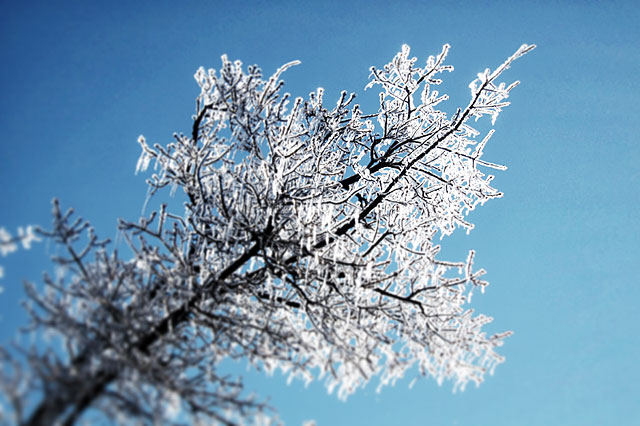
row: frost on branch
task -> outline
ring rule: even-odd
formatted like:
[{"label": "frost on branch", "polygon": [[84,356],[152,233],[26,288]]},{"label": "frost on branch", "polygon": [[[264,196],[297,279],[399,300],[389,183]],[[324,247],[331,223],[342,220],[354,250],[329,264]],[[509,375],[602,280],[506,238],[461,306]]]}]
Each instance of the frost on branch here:
[{"label": "frost on branch", "polygon": [[383,69],[372,68],[368,88],[380,90],[378,112],[365,113],[345,91],[335,103],[326,105],[322,88],[303,99],[282,92],[282,73],[297,62],[288,63],[267,79],[259,68],[223,58],[220,70],[199,68],[194,77],[201,88],[190,134],[174,134],[174,141],[165,146],[138,139],[143,151],[136,171],[154,170],[148,181],[152,195],[165,187],[185,193],[185,204],[165,205],[137,222],[121,221],[120,228],[135,256],[124,261],[96,237],[88,224],[54,206],[54,229],[47,235],[65,248],[67,255],[53,259],[68,272],[60,279],[44,277],[45,291],[27,285],[33,329],[50,331],[63,340],[65,351],[48,351],[37,345],[26,352],[30,368],[16,372],[1,383],[25,383],[29,386],[7,386],[8,400],[20,402],[24,397],[16,388],[40,391],[45,396],[25,418],[31,423],[76,420],[90,406],[118,419],[134,416],[152,421],[167,421],[178,412],[190,413],[194,419],[214,419],[223,423],[246,419],[268,407],[242,390],[241,381],[219,374],[219,363],[226,359],[245,359],[258,369],[308,381],[319,378],[342,399],[377,376],[379,386],[392,384],[412,368],[441,382],[450,379],[457,390],[472,382],[479,384],[504,359],[494,351],[509,333],[487,336],[482,327],[492,318],[475,314],[467,305],[475,288],[485,291],[484,270],[473,270],[473,250],[464,262],[440,261],[433,239],[451,234],[456,228],[473,229],[466,216],[479,204],[500,196],[485,169],[505,169],[482,159],[483,149],[494,130],[483,136],[469,122],[488,114],[495,122],[513,86],[497,81],[510,64],[535,46],[524,45],[494,72],[487,70],[471,83],[471,100],[451,116],[438,108],[448,97],[436,91],[443,73],[454,69],[445,63],[449,45],[419,67],[406,45]]},{"label": "frost on branch", "polygon": [[[25,228],[23,227],[18,227],[18,235],[14,237],[3,227],[0,227],[0,257],[5,257],[18,250],[19,244],[26,250],[30,249],[33,243],[41,241],[40,237],[36,236],[36,227],[30,225]],[[0,265],[0,279],[4,278],[4,269],[2,265]],[[3,287],[0,285],[0,295],[3,291]]]}]

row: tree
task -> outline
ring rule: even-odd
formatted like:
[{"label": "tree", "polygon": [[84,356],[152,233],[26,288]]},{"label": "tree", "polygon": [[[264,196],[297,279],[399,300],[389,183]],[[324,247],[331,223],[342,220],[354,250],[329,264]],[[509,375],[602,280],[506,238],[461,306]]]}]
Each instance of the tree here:
[{"label": "tree", "polygon": [[53,202],[53,229],[39,232],[64,248],[66,255],[52,259],[67,272],[57,277],[44,276],[44,292],[32,284],[25,285],[32,331],[57,335],[63,344],[46,348],[41,344],[22,348],[22,358],[3,348],[3,388],[18,423],[26,424],[71,424],[80,418],[101,412],[116,420],[169,421],[178,413],[228,424],[250,418],[266,409],[264,402],[242,392],[241,380],[220,375],[218,366],[222,360],[244,358],[257,368],[271,372],[279,369],[293,378],[320,378],[343,399],[377,375],[381,386],[392,384],[412,367],[440,382],[450,380],[462,390],[469,381],[477,383],[505,359],[495,352],[509,332],[487,336],[481,327],[492,320],[465,307],[476,287],[483,291],[488,283],[482,280],[483,270],[473,271],[473,250],[464,263],[438,260],[434,237],[473,227],[464,217],[479,204],[501,195],[480,168],[504,169],[481,158],[492,129],[481,140],[469,121],[489,114],[493,125],[515,83],[508,85],[496,81],[512,62],[536,46],[524,44],[495,71],[485,70],[470,84],[471,100],[451,117],[437,108],[448,97],[435,91],[439,74],[454,69],[444,63],[449,48],[446,44],[439,55],[429,57],[424,67],[417,67],[407,45],[382,69],[372,68],[368,88],[380,88],[378,113],[365,114],[345,91],[332,108],[324,105],[322,88],[303,100],[282,93],[281,73],[298,62],[287,63],[266,80],[257,65],[246,68],[223,55],[220,71],[199,69],[194,76],[200,87],[191,133],[174,135],[174,143],[151,146],[140,136],[142,151],[137,172],[146,170],[152,161],[156,171],[148,181],[152,197],[165,187],[185,193],[135,222],[121,220],[119,226],[133,254],[124,258],[97,237],[88,223]]}]

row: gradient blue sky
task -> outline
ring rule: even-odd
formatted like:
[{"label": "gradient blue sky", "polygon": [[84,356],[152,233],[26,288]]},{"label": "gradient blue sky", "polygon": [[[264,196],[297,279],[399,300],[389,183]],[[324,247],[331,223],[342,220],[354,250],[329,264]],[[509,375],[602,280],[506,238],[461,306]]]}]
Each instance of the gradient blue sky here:
[{"label": "gradient blue sky", "polygon": [[[114,237],[117,217],[136,218],[146,195],[144,176],[134,176],[140,133],[153,142],[167,143],[173,132],[188,132],[198,89],[192,76],[199,65],[218,68],[220,54],[261,66],[268,75],[284,62],[299,58],[303,64],[286,73],[287,91],[303,96],[322,85],[327,103],[343,89],[362,93],[370,65],[383,65],[407,42],[422,62],[446,43],[453,45],[448,61],[457,68],[442,88],[452,96],[444,108],[451,113],[468,102],[468,83],[486,67],[496,67],[522,43],[536,43],[539,48],[516,63],[504,78],[523,82],[512,94],[512,104],[499,118],[485,158],[510,166],[495,179],[504,196],[471,214],[476,230],[443,240],[443,257],[453,260],[464,259],[469,248],[477,249],[476,266],[487,269],[491,287],[473,300],[478,311],[496,318],[489,331],[515,330],[501,351],[508,359],[484,384],[453,395],[450,386],[423,379],[408,390],[409,378],[376,394],[374,383],[343,403],[316,382],[306,389],[300,382],[287,386],[283,378],[248,374],[247,387],[270,399],[288,425],[314,418],[321,425],[640,425],[639,367],[640,343],[639,215],[640,155],[638,106],[640,63],[640,14],[634,2],[522,1],[432,2],[424,1],[308,2],[252,1],[148,2],[0,2],[0,12],[0,225],[12,231],[22,224],[49,224],[50,201],[54,196],[93,222],[101,236]],[[5,270],[0,298],[0,340],[6,342],[26,320],[17,302],[22,296],[21,279],[39,280],[53,247],[44,244],[0,260]],[[366,93],[360,103],[370,105],[375,93]]]}]

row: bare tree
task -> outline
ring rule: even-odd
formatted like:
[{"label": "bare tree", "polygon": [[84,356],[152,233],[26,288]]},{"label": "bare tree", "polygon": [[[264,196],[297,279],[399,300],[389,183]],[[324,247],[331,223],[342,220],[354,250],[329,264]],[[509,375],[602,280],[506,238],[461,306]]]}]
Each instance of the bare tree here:
[{"label": "bare tree", "polygon": [[66,255],[52,258],[67,273],[44,277],[44,290],[26,284],[32,332],[57,336],[62,344],[46,347],[41,343],[21,348],[22,358],[3,348],[3,391],[18,424],[73,424],[77,419],[106,414],[117,421],[170,422],[177,415],[229,424],[254,419],[267,408],[263,402],[243,392],[240,379],[221,375],[218,364],[225,359],[242,359],[267,372],[278,370],[305,381],[320,378],[343,399],[377,375],[381,386],[393,383],[412,367],[440,382],[447,379],[463,390],[468,381],[478,383],[504,359],[494,351],[509,333],[487,336],[481,327],[492,320],[465,307],[475,287],[484,291],[483,270],[473,270],[473,250],[464,263],[438,261],[434,236],[451,234],[457,227],[471,229],[466,213],[488,200],[501,196],[481,170],[504,168],[480,159],[493,130],[481,138],[469,121],[489,114],[494,122],[515,84],[505,85],[497,80],[514,60],[535,48],[525,44],[493,72],[487,69],[470,84],[471,101],[449,118],[437,105],[448,97],[435,91],[439,74],[454,69],[444,63],[448,45],[419,68],[406,45],[383,69],[372,68],[368,88],[380,88],[378,113],[365,114],[345,91],[334,106],[324,106],[322,88],[305,100],[282,93],[281,73],[297,62],[288,63],[266,80],[257,66],[244,67],[223,57],[220,71],[200,69],[194,75],[201,89],[190,135],[174,134],[174,143],[149,146],[142,136],[138,172],[153,163],[156,171],[148,181],[152,196],[165,187],[184,192],[183,204],[172,207],[165,204],[137,222],[121,221],[119,227],[134,254],[124,259],[97,238],[88,223],[53,204],[53,229],[41,233],[65,248]]}]

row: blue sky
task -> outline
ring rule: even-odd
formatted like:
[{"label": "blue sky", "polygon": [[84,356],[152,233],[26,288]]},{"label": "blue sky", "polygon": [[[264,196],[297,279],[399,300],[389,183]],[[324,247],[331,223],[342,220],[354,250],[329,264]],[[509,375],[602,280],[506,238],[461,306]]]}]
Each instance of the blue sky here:
[{"label": "blue sky", "polygon": [[[488,331],[515,330],[500,352],[508,358],[484,384],[453,395],[451,385],[422,380],[409,390],[409,378],[376,394],[374,383],[343,403],[316,382],[306,389],[301,383],[286,384],[283,378],[248,374],[247,387],[270,399],[288,425],[314,418],[321,425],[565,425],[640,424],[639,313],[640,283],[636,269],[640,263],[639,249],[640,122],[637,103],[640,62],[640,14],[633,2],[492,1],[460,2],[395,1],[339,2],[220,1],[176,2],[2,2],[0,26],[0,225],[12,231],[22,224],[49,224],[50,201],[54,196],[92,222],[101,236],[114,237],[117,217],[136,218],[141,211],[146,192],[143,176],[133,175],[139,154],[138,135],[144,134],[148,141],[166,143],[174,132],[188,132],[198,88],[192,77],[198,66],[218,68],[220,54],[261,66],[267,75],[292,58],[303,62],[285,75],[287,91],[303,96],[322,85],[327,103],[343,89],[362,93],[370,66],[386,64],[405,42],[421,62],[450,42],[449,63],[455,66],[442,89],[452,96],[443,108],[451,113],[468,102],[468,83],[486,67],[494,68],[523,43],[537,43],[538,49],[516,62],[504,80],[522,80],[511,96],[512,105],[501,114],[484,158],[510,167],[496,176],[496,185],[505,195],[470,214],[476,230],[442,240],[444,258],[461,261],[471,247],[477,250],[476,266],[487,269],[491,287],[473,300],[478,311],[495,317]],[[54,248],[44,244],[0,260],[5,270],[0,298],[0,341],[8,341],[26,320],[18,304],[23,279],[38,281]],[[365,106],[376,94],[367,92],[359,101]]]}]

